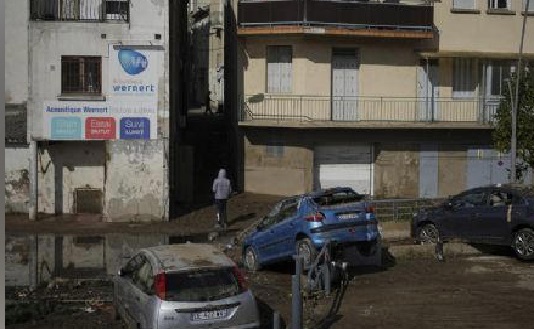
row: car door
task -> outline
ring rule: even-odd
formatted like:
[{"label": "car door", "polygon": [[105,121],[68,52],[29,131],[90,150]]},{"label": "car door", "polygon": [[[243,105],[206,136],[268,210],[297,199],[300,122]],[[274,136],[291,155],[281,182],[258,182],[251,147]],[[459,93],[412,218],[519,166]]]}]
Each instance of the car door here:
[{"label": "car door", "polygon": [[471,240],[473,237],[473,220],[479,216],[480,209],[486,205],[487,199],[487,193],[482,189],[473,190],[467,191],[451,199],[449,204],[438,227],[443,237],[448,238],[458,238],[467,240]]},{"label": "car door", "polygon": [[513,194],[496,188],[489,191],[488,196],[488,204],[481,208],[475,219],[473,219],[472,226],[476,241],[479,242],[494,244],[508,244],[510,237],[512,216],[517,214],[517,210],[513,209],[514,198],[517,201],[517,197],[513,198]]},{"label": "car door", "polygon": [[143,255],[140,266],[138,266],[133,275],[133,286],[131,291],[132,297],[132,305],[130,308],[141,328],[153,328],[156,309],[155,307],[157,303],[153,288],[154,279],[153,274],[153,267],[149,260]]}]

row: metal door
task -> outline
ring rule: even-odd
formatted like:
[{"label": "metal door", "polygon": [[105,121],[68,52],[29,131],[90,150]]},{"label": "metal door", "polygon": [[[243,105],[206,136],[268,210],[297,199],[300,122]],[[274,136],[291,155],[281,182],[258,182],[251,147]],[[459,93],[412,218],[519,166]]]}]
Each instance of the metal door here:
[{"label": "metal door", "polygon": [[422,60],[418,69],[417,95],[419,100],[418,104],[419,108],[419,115],[418,119],[421,121],[434,121],[438,119],[438,112],[439,82],[438,75],[439,69],[437,60]]},{"label": "metal door", "polygon": [[359,55],[357,49],[334,49],[332,56],[332,120],[345,121],[351,121],[358,120],[357,110],[359,90]]}]

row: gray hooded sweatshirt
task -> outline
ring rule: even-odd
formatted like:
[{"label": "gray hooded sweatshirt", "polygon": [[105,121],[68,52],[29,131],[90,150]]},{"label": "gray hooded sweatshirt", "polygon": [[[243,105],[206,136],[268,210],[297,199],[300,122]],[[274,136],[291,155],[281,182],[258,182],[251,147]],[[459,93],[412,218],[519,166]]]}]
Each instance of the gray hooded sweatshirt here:
[{"label": "gray hooded sweatshirt", "polygon": [[231,186],[230,180],[226,178],[226,173],[225,169],[220,169],[219,171],[218,178],[217,178],[213,181],[213,185],[212,189],[216,199],[220,200],[221,199],[228,199],[232,191]]}]

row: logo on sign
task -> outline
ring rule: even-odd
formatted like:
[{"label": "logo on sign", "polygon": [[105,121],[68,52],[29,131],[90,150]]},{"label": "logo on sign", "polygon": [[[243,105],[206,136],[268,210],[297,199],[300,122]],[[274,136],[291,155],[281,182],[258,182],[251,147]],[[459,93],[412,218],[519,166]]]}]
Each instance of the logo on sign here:
[{"label": "logo on sign", "polygon": [[81,139],[81,122],[80,118],[76,117],[55,117],[51,119],[51,140],[77,140]]},{"label": "logo on sign", "polygon": [[85,139],[110,140],[116,138],[116,122],[114,118],[110,117],[88,117],[85,121]]},{"label": "logo on sign", "polygon": [[120,139],[150,139],[150,119],[145,117],[125,117],[120,120]]},{"label": "logo on sign", "polygon": [[124,71],[130,75],[136,75],[146,70],[148,65],[148,61],[146,57],[142,54],[138,52],[131,49],[120,49],[118,53],[118,58],[121,65]]}]

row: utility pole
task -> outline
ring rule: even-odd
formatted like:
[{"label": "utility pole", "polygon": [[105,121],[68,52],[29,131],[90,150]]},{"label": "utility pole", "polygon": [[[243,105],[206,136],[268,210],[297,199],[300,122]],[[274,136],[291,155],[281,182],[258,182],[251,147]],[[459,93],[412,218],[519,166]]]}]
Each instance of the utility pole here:
[{"label": "utility pole", "polygon": [[518,57],[517,71],[516,75],[515,98],[511,93],[511,97],[513,101],[511,120],[512,121],[511,152],[511,183],[516,183],[517,177],[516,178],[517,156],[517,114],[518,110],[519,90],[519,85],[521,77],[522,67],[521,69],[524,41],[525,31],[527,19],[529,11],[530,0],[526,0],[524,9],[523,14],[524,15],[522,29],[520,45]]}]

